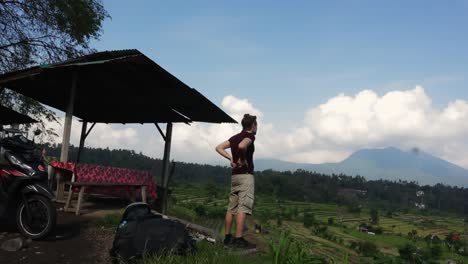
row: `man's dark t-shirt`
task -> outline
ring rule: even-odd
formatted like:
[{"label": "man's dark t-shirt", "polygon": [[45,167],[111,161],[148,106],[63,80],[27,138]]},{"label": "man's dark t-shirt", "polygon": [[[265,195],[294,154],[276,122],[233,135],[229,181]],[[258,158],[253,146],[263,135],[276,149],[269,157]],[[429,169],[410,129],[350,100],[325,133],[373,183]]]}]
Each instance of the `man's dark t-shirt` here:
[{"label": "man's dark t-shirt", "polygon": [[229,139],[232,156],[235,163],[239,160],[240,156],[240,150],[238,146],[243,139],[248,138],[252,140],[252,144],[249,145],[246,151],[245,156],[248,165],[247,166],[232,168],[232,175],[241,174],[253,174],[254,169],[253,158],[253,154],[255,149],[254,145],[255,137],[252,133],[249,133],[245,131],[240,132],[240,133],[233,136]]}]

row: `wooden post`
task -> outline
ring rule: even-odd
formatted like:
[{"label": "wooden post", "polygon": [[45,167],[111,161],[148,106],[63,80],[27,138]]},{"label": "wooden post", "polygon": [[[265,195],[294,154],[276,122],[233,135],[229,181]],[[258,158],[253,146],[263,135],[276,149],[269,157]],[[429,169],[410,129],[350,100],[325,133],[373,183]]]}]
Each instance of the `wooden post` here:
[{"label": "wooden post", "polygon": [[[64,125],[63,136],[62,141],[60,161],[64,162],[68,162],[68,155],[70,140],[72,120],[74,108],[75,95],[78,78],[78,73],[75,71],[72,76],[72,80],[66,113]],[[56,195],[58,201],[64,201],[64,187],[65,189],[63,175],[62,173],[58,173],[57,178],[57,191]]]},{"label": "wooden post", "polygon": [[82,205],[84,192],[85,188],[85,186],[81,186],[78,196],[78,199],[75,213],[76,215],[80,215],[80,210]]},{"label": "wooden post", "polygon": [[64,126],[63,136],[61,150],[61,154],[60,161],[65,162],[69,161],[68,160],[68,152],[70,141],[71,129],[75,98],[76,88],[78,79],[78,75],[76,71],[75,71],[72,76],[72,80],[70,92],[68,100],[68,104],[67,106],[65,119]]},{"label": "wooden post", "polygon": [[64,211],[67,212],[68,212],[71,205],[72,198],[73,194],[72,188],[70,185],[70,190],[69,190],[67,199],[66,203],[64,207]]},{"label": "wooden post", "polygon": [[165,144],[162,168],[162,180],[161,184],[164,189],[164,191],[162,195],[162,214],[166,213],[167,209],[168,186],[169,178],[169,170],[170,154],[171,146],[172,132],[173,124],[169,122],[166,127]]},{"label": "wooden post", "polygon": [[81,154],[83,151],[84,146],[87,132],[87,121],[83,120],[82,123],[82,127],[80,139],[79,147],[76,159],[76,163],[79,163]]},{"label": "wooden post", "polygon": [[143,203],[147,203],[147,186],[142,186],[141,189],[141,193],[142,201]]}]

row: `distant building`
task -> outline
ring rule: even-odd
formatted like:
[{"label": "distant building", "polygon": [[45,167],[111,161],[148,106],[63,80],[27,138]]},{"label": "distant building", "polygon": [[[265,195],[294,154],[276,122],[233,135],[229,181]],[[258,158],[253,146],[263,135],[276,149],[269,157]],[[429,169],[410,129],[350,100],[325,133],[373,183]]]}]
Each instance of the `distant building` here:
[{"label": "distant building", "polygon": [[359,229],[360,232],[367,233],[369,232],[367,227],[365,226],[360,226]]}]

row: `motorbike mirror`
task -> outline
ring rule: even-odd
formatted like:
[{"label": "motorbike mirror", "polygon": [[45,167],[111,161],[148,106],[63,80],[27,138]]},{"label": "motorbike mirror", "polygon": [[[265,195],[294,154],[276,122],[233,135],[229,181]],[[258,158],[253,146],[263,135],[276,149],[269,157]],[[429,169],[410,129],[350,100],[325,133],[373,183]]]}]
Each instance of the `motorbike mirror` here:
[{"label": "motorbike mirror", "polygon": [[34,135],[37,136],[41,134],[43,132],[39,129],[37,129],[34,131]]}]

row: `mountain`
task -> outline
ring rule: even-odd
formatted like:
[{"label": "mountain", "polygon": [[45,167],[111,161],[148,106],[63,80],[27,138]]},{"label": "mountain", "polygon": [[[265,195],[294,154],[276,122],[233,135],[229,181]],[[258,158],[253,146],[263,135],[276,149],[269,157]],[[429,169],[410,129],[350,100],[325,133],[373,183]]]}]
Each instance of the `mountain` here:
[{"label": "mountain", "polygon": [[392,147],[380,149],[363,149],[355,152],[343,161],[336,163],[310,164],[304,163],[296,163],[270,159],[262,159],[254,161],[256,170],[262,170],[271,169],[281,171],[293,171],[298,169],[302,169],[327,174],[335,174],[360,175],[369,180],[387,179],[388,180],[396,180],[416,181],[421,184],[428,184],[432,185],[441,183],[458,186],[468,186],[468,170],[449,162],[421,151],[405,151]]}]

